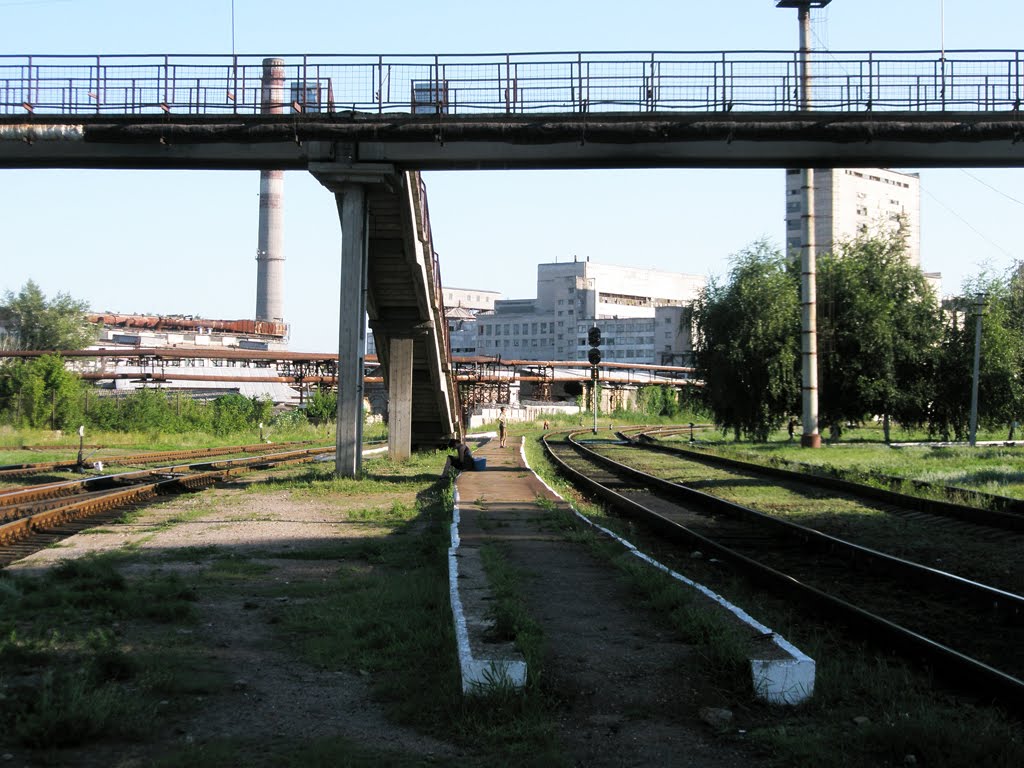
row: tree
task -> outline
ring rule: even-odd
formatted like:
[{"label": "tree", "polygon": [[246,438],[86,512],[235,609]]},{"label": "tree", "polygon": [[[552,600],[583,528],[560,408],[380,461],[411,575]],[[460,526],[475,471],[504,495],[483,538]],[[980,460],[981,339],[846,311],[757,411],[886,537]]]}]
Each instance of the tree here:
[{"label": "tree", "polygon": [[337,402],[337,393],[317,388],[306,401],[305,414],[310,423],[317,425],[329,423],[336,418]]},{"label": "tree", "polygon": [[858,422],[869,416],[882,416],[886,442],[890,437],[890,423],[893,418],[905,425],[925,424],[931,394],[936,351],[941,335],[941,320],[933,291],[921,271],[908,262],[903,234],[895,231],[838,243],[834,253],[825,255],[818,260],[819,411],[822,421],[831,425],[836,435],[844,421]]},{"label": "tree", "polygon": [[36,359],[8,361],[0,370],[0,405],[12,423],[38,428],[63,429],[76,429],[82,422],[82,397],[83,387],[78,377],[66,369],[62,358],[56,355],[45,355]]},{"label": "tree", "polygon": [[1020,314],[1023,305],[1021,277],[1018,271],[1010,277],[994,277],[983,274],[967,282],[963,297],[949,303],[937,364],[936,391],[930,414],[929,426],[932,432],[947,437],[951,431],[957,440],[968,438],[976,329],[980,318],[982,334],[978,394],[978,421],[986,428],[996,428],[1019,418],[1024,402],[1024,383],[1021,378],[1024,361],[1024,331]]},{"label": "tree", "polygon": [[30,279],[17,294],[7,290],[0,305],[0,323],[4,334],[0,339],[0,343],[10,348],[32,350],[55,350],[80,349],[92,343],[96,337],[95,327],[87,322],[88,303],[74,299],[66,293],[58,293],[53,299],[48,301],[36,283]]},{"label": "tree", "polygon": [[694,317],[696,329],[695,352],[697,374],[704,380],[706,402],[716,423],[724,429],[732,429],[737,439],[741,434],[762,442],[796,409],[800,395],[800,305],[798,275],[784,256],[765,241],[758,241],[732,258],[732,267],[726,284],[711,279],[694,304]]},{"label": "tree", "polygon": [[680,393],[673,387],[665,385],[653,385],[640,388],[637,397],[637,409],[643,414],[650,417],[657,417],[664,416],[672,419],[681,411],[680,400]]}]

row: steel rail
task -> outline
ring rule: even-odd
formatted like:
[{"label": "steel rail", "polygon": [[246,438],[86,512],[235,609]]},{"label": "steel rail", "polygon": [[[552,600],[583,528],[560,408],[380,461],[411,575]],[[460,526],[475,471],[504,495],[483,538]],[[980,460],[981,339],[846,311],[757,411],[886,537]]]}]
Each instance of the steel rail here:
[{"label": "steel rail", "polygon": [[[878,474],[872,477],[890,485],[906,481],[921,490],[940,493],[948,497],[967,494],[1001,509],[984,508],[948,501],[931,499],[867,485],[843,478],[823,475],[810,471],[791,470],[680,447],[649,442],[651,432],[641,432],[633,442],[637,447],[656,452],[677,455],[709,465],[770,476],[775,478],[805,483],[830,490],[835,490],[930,514],[957,519],[976,524],[1016,531],[1024,531],[1024,502],[1011,498],[929,483]],[[652,432],[672,433],[664,428],[656,428]]]},{"label": "steel rail", "polygon": [[[731,562],[758,578],[758,583],[767,584],[841,620],[875,640],[884,639],[893,647],[930,662],[947,678],[987,697],[992,697],[1019,710],[1024,708],[1024,681],[912,630],[796,579],[702,535],[607,487],[573,468],[556,453],[545,436],[542,440],[546,451],[561,472],[577,485],[629,516],[642,520],[659,533],[675,541],[698,544],[702,549]],[[670,487],[673,495],[705,508],[729,514],[739,514],[767,523],[763,514],[701,492],[670,483],[625,466],[586,448],[575,439],[586,432],[578,431],[568,434],[567,441],[572,450],[591,462],[625,474],[650,487]],[[943,583],[994,599],[1018,617],[1024,598],[911,563],[897,567],[903,573],[919,572],[928,581]],[[847,549],[861,564],[867,561],[892,566],[897,559],[776,519],[801,540]]]}]

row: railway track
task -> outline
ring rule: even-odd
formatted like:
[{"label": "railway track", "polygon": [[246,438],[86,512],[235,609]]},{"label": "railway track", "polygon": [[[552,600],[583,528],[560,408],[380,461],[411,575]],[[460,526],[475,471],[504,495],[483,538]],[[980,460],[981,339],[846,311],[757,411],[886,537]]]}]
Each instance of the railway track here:
[{"label": "railway track", "polygon": [[317,460],[318,456],[334,452],[334,446],[301,449],[189,464],[176,464],[143,470],[33,486],[0,492],[0,563],[10,562],[25,553],[27,540],[35,536],[49,544],[52,532],[64,529],[77,531],[76,522],[131,505],[148,502],[164,494],[198,490],[241,473],[285,464]]},{"label": "railway track", "polygon": [[[1024,515],[899,493],[835,478],[753,464],[692,450],[642,442],[631,443],[631,466],[739,503],[745,503],[745,489],[771,486],[777,490],[772,498],[763,500],[756,506],[759,510],[841,538],[850,538],[860,544],[1024,595],[1024,559],[1017,553],[1024,552]],[[616,452],[629,449],[611,447],[603,453],[615,457]],[[943,486],[936,486],[935,494],[940,496]]]},{"label": "railway track", "polygon": [[685,427],[666,426],[662,427],[628,429],[619,434],[629,440],[638,440],[644,445],[662,450],[677,452],[694,458],[701,457],[708,464],[756,471],[782,478],[797,478],[829,488],[837,489],[850,488],[861,494],[870,493],[881,499],[890,498],[889,494],[894,493],[900,504],[906,504],[907,495],[899,490],[907,488],[915,490],[922,509],[939,514],[976,520],[1010,530],[1024,530],[1024,500],[955,486],[950,486],[878,473],[853,473],[883,487],[868,486],[863,483],[834,474],[826,474],[813,465],[802,465],[796,470],[744,461],[719,455],[708,451],[683,447],[680,442],[660,443],[661,438],[687,437],[689,433]]},{"label": "railway track", "polygon": [[[239,446],[232,446],[181,451],[148,452],[129,454],[103,456],[98,459],[109,465],[138,466],[168,461],[176,461],[244,453],[264,453],[280,451],[281,448],[307,444],[300,442],[287,442],[270,445],[261,443]],[[0,481],[30,476],[47,472],[79,469],[81,465],[76,460],[66,460],[9,465],[0,465]]]},{"label": "railway track", "polygon": [[[644,522],[660,535],[692,550],[695,546],[709,556],[728,561],[752,575],[759,584],[798,598],[820,615],[839,620],[876,643],[930,663],[936,673],[985,698],[995,698],[1018,709],[1024,708],[1024,598],[1015,593],[848,540],[858,534],[855,515],[842,515],[849,536],[840,537],[749,508],[705,492],[723,483],[711,477],[706,464],[700,464],[689,483],[674,482],[617,461],[616,457],[637,464],[650,453],[634,446],[616,445],[607,440],[587,445],[571,434],[565,441],[545,440],[548,452],[573,482],[625,514]],[[994,538],[991,547],[1005,563],[1011,545]],[[734,478],[732,483],[752,482],[764,489],[766,478]],[[814,502],[820,489],[804,493]],[[881,510],[871,517],[885,517],[892,513]],[[657,475],[673,475],[660,465]],[[954,520],[955,525],[978,525]]]}]

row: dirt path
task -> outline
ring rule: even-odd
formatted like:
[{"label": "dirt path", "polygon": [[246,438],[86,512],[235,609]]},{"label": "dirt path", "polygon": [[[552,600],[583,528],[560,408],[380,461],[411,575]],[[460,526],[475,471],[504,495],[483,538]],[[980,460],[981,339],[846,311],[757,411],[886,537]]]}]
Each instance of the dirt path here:
[{"label": "dirt path", "polygon": [[721,768],[760,765],[745,749],[728,745],[700,717],[702,707],[724,708],[729,702],[722,701],[701,674],[701,660],[688,645],[675,639],[662,621],[637,603],[637,598],[609,566],[595,558],[584,546],[567,540],[560,532],[547,529],[536,497],[555,498],[545,486],[524,469],[518,445],[500,449],[495,441],[474,452],[488,459],[485,473],[463,473],[458,480],[463,546],[490,542],[499,546],[512,567],[520,573],[528,614],[542,626],[546,650],[541,683],[562,701],[558,732],[567,751],[578,766],[692,766],[696,768]]}]

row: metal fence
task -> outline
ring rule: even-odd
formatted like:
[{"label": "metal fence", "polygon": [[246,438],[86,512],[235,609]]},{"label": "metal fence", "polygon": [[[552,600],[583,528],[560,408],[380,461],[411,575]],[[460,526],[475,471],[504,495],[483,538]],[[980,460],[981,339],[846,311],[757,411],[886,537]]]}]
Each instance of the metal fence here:
[{"label": "metal fence", "polygon": [[[293,114],[354,112],[450,115],[513,114],[517,113],[791,111],[799,110],[800,54],[793,51],[736,51],[732,52],[621,52],[358,56],[332,55],[281,55],[283,79],[273,105]],[[263,57],[195,55],[94,56],[5,56],[0,56],[0,115],[244,115],[261,113],[264,100]],[[828,111],[988,111],[1019,110],[1022,90],[1021,51],[962,50],[890,52],[813,52],[811,108]]]}]

